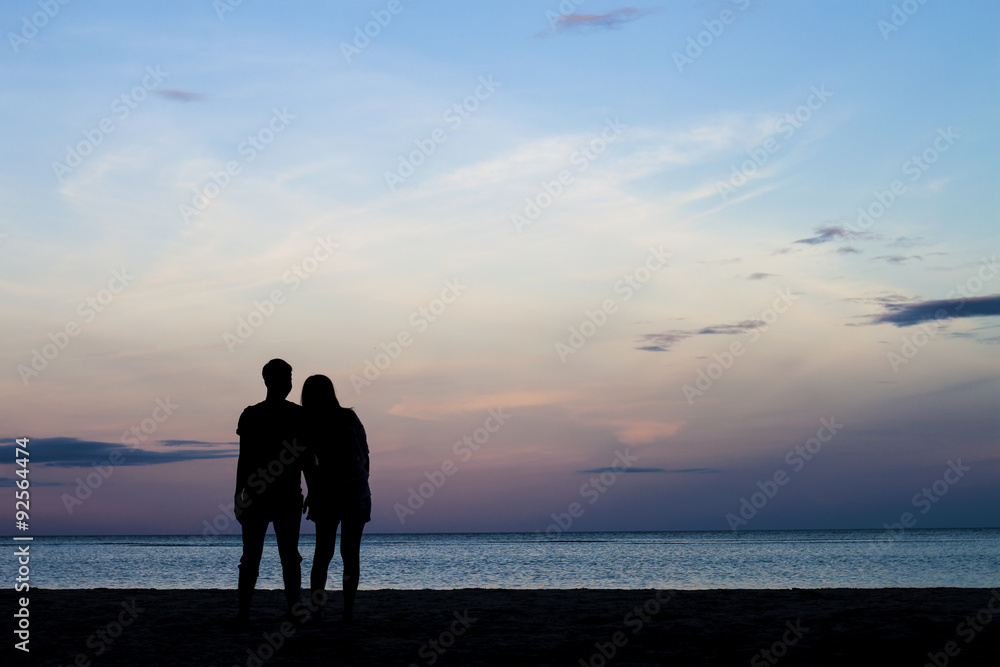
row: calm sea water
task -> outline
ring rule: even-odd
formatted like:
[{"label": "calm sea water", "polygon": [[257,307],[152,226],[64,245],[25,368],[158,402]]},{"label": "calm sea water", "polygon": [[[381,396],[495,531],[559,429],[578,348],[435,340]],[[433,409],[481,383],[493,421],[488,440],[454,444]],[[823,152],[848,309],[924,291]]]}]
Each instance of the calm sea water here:
[{"label": "calm sea water", "polygon": [[[1000,529],[965,529],[961,530],[912,530],[892,541],[884,531],[785,531],[703,532],[566,533],[554,540],[538,534],[365,534],[362,546],[362,589],[540,588],[685,589],[887,587],[997,587],[1000,583]],[[46,588],[235,588],[241,547],[239,536],[92,536],[84,537],[36,537],[31,547],[32,585]],[[258,587],[281,589],[280,567],[273,535],[269,534]],[[303,535],[300,541],[305,583],[312,558],[314,535]],[[331,567],[329,587],[340,587],[339,554]],[[14,558],[3,559],[6,581],[14,579]]]}]

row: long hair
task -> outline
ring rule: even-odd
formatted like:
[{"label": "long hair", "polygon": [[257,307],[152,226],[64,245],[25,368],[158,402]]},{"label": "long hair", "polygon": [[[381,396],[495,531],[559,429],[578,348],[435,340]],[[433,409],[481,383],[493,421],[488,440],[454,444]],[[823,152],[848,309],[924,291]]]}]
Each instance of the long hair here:
[{"label": "long hair", "polygon": [[314,438],[320,434],[335,431],[349,424],[357,419],[352,409],[343,407],[337,399],[337,393],[333,388],[333,383],[326,375],[310,375],[302,385],[302,410],[305,414],[306,430],[310,432]]},{"label": "long hair", "polygon": [[302,386],[301,404],[304,409],[310,413],[320,415],[333,415],[338,413],[342,408],[336,395],[332,381],[326,375],[314,375],[307,378]]}]

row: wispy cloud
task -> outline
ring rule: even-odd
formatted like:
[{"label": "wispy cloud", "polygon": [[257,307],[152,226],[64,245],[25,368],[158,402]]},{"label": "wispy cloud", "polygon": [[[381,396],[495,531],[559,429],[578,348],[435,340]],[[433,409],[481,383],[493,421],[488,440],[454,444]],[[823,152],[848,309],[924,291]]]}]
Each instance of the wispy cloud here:
[{"label": "wispy cloud", "polygon": [[858,238],[876,238],[874,234],[856,231],[842,225],[827,225],[816,228],[814,236],[808,237],[794,241],[795,244],[800,244],[817,245],[832,242],[839,240],[848,240]]},{"label": "wispy cloud", "polygon": [[182,446],[186,445],[193,446],[208,446],[225,445],[234,446],[239,445],[239,442],[212,442],[193,440],[163,440],[158,443],[165,446]]},{"label": "wispy cloud", "polygon": [[888,292],[880,295],[867,297],[854,297],[846,298],[845,301],[876,305],[887,308],[905,305],[916,300],[920,296],[907,296],[898,293]]},{"label": "wispy cloud", "polygon": [[765,279],[771,277],[775,277],[778,275],[776,274],[761,272],[754,272],[748,276],[747,280],[760,280]]},{"label": "wispy cloud", "polygon": [[925,321],[958,318],[1000,316],[1000,295],[962,299],[933,300],[906,304],[887,304],[888,312],[875,316],[872,320],[872,324],[890,323],[900,327],[911,326]]},{"label": "wispy cloud", "polygon": [[756,320],[745,320],[731,324],[710,325],[694,331],[678,330],[671,330],[667,332],[646,334],[641,335],[637,342],[644,342],[648,344],[634,348],[642,351],[661,352],[669,351],[676,343],[696,335],[731,335],[742,334],[758,327],[760,323]]},{"label": "wispy cloud", "polygon": [[907,248],[926,244],[924,237],[912,237],[900,236],[893,240],[889,245],[889,247],[894,247]]},{"label": "wispy cloud", "polygon": [[637,467],[625,468],[620,468],[605,467],[600,468],[581,470],[576,472],[580,474],[597,474],[609,472],[616,473],[653,473],[686,474],[691,473],[698,474],[706,474],[721,473],[722,469],[710,468],[695,468],[671,469],[651,467],[641,468]]},{"label": "wispy cloud", "polygon": [[[164,452],[132,448],[116,443],[83,440],[70,437],[55,437],[51,438],[31,438],[31,462],[58,467],[89,467],[97,463],[106,463],[113,452],[118,452],[122,460],[119,465],[134,466],[151,465],[201,459],[208,459],[236,457],[238,453],[231,449],[219,450],[175,450]],[[0,455],[6,460],[13,460],[16,445],[13,439],[3,439],[0,448]]]},{"label": "wispy cloud", "polygon": [[206,98],[205,94],[184,91],[173,89],[166,89],[162,90],[154,90],[153,93],[166,99],[183,102],[199,101]]},{"label": "wispy cloud", "polygon": [[874,260],[884,261],[891,264],[901,264],[911,260],[923,261],[923,257],[919,255],[911,255],[907,256],[903,255],[883,255],[872,258]]},{"label": "wispy cloud", "polygon": [[756,320],[745,320],[734,324],[727,324],[713,325],[700,329],[695,333],[706,335],[720,334],[727,335],[740,334],[752,329],[757,328],[760,323]]},{"label": "wispy cloud", "polygon": [[550,24],[554,32],[606,30],[616,29],[625,24],[636,21],[656,11],[655,9],[638,9],[631,7],[625,7],[602,14],[580,14],[574,13],[566,15],[562,15],[550,20]]},{"label": "wispy cloud", "polygon": [[646,344],[635,349],[645,351],[664,352],[669,350],[672,346],[681,341],[694,335],[690,332],[679,330],[674,330],[669,332],[652,334],[645,334],[640,337],[638,342],[645,342]]}]

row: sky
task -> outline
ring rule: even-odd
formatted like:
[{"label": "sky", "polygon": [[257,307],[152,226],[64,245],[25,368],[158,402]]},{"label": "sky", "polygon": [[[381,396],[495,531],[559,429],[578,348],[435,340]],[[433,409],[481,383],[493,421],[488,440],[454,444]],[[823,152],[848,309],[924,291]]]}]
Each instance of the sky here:
[{"label": "sky", "polygon": [[998,14],[996,2],[687,1],[629,6],[598,0],[463,2],[400,0],[265,3],[259,0],[98,3],[12,0],[0,6],[0,102],[6,130],[0,137],[0,294],[4,315],[0,394],[0,484],[12,490],[20,478],[16,438],[29,438],[30,532],[37,535],[238,533],[231,516],[240,411],[265,398],[260,367],[276,356],[293,365],[293,401],[308,375],[325,373],[365,425],[371,450],[372,532],[691,530],[1000,526],[1000,265],[998,261]]}]

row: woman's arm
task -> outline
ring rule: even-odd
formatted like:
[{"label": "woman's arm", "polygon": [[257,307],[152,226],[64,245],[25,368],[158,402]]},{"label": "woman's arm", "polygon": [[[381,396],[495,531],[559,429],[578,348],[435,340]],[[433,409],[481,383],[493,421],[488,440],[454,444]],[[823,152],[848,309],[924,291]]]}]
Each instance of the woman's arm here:
[{"label": "woman's arm", "polygon": [[358,444],[360,448],[360,452],[362,456],[363,466],[366,473],[370,474],[370,454],[365,430],[359,418],[357,421],[357,434]]}]

